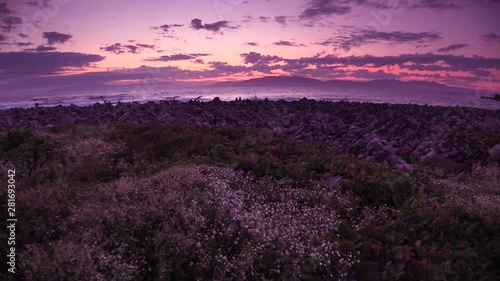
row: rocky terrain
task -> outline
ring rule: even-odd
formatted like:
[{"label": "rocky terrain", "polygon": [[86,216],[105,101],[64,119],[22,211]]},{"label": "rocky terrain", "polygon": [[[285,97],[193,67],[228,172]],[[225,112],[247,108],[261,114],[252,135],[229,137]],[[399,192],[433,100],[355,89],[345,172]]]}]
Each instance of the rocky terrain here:
[{"label": "rocky terrain", "polygon": [[229,125],[265,128],[287,135],[297,140],[310,141],[321,141],[369,161],[385,162],[392,166],[404,169],[412,169],[411,163],[421,162],[431,165],[440,166],[455,171],[470,171],[500,160],[500,112],[473,108],[340,102],[326,102],[303,99],[299,101],[245,101],[223,102],[216,98],[211,102],[188,102],[184,103],[173,101],[117,104],[99,103],[85,107],[72,106],[47,108],[38,107],[27,109],[14,108],[0,112],[0,126],[9,128],[16,127],[20,128],[27,127],[41,128],[72,124],[97,124],[111,122],[123,122],[142,123],[159,122],[166,123],[180,121],[199,124],[214,125]]}]

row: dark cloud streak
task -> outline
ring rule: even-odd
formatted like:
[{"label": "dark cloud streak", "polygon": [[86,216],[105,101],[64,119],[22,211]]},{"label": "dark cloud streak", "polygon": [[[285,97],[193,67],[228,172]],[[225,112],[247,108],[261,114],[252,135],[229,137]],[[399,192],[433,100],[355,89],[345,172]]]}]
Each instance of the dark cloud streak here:
[{"label": "dark cloud streak", "polygon": [[41,45],[39,46],[35,49],[38,52],[55,51],[57,49],[54,47]]},{"label": "dark cloud streak", "polygon": [[209,31],[213,31],[215,33],[219,32],[222,29],[235,29],[238,27],[230,26],[228,21],[219,21],[214,23],[206,24],[202,24],[202,20],[196,18],[191,21],[191,23],[190,27],[193,29],[197,30],[204,29]]},{"label": "dark cloud streak", "polygon": [[155,26],[151,27],[151,29],[156,30],[162,30],[162,31],[167,33],[171,31],[173,27],[174,28],[178,28],[184,26],[181,24],[166,24],[159,26]]},{"label": "dark cloud streak", "polygon": [[484,34],[481,38],[482,41],[485,41],[491,43],[500,43],[500,36],[492,32],[490,33]]},{"label": "dark cloud streak", "polygon": [[195,60],[196,63],[201,63],[198,61],[200,56],[201,57],[208,56],[211,54],[199,53],[194,53],[190,54],[182,54],[166,55],[155,58],[146,59],[146,61],[159,62],[169,62],[174,61],[191,60]]},{"label": "dark cloud streak", "polygon": [[441,52],[440,53],[453,51],[464,48],[468,46],[467,44],[452,44],[454,45],[449,45],[449,46],[438,49],[437,52]]},{"label": "dark cloud streak", "polygon": [[157,32],[164,37],[171,38],[178,38],[172,35],[175,33],[174,29],[177,28],[183,27],[185,25],[181,24],[166,24],[159,26],[154,26],[150,28],[153,30],[159,31]]},{"label": "dark cloud streak", "polygon": [[282,40],[275,42],[272,44],[278,46],[282,46],[299,47],[305,47],[305,45],[303,44],[299,44],[294,42]]},{"label": "dark cloud streak", "polygon": [[107,52],[110,52],[118,55],[119,54],[129,53],[134,54],[138,54],[145,50],[146,49],[150,49],[154,50],[157,46],[153,45],[137,43],[135,45],[127,44],[116,43],[114,44],[103,47],[100,47],[100,50]]},{"label": "dark cloud streak", "polygon": [[3,31],[3,32],[8,33],[10,32],[19,25],[23,23],[22,18],[17,16],[3,16],[5,17],[1,18],[0,27]]},{"label": "dark cloud streak", "polygon": [[[48,83],[58,86],[65,83],[114,81],[126,79],[144,79],[153,75],[167,80],[186,79],[213,78],[239,74],[250,74],[256,72],[265,74],[276,75],[275,70],[285,71],[289,75],[298,75],[319,78],[351,77],[369,79],[411,77],[422,77],[443,79],[448,75],[453,75],[453,71],[465,71],[475,75],[470,77],[465,76],[455,79],[456,83],[477,81],[477,77],[489,75],[491,69],[500,69],[500,59],[477,57],[468,57],[451,55],[421,54],[407,54],[396,56],[388,56],[378,57],[366,55],[360,56],[339,57],[333,55],[306,57],[295,59],[287,59],[282,57],[251,52],[240,55],[246,65],[232,65],[226,62],[212,61],[207,63],[207,68],[203,70],[187,70],[172,66],[158,68],[143,66],[139,68],[116,71],[87,73],[69,76],[37,77],[37,83]],[[86,67],[92,62],[99,61],[104,58],[94,55],[76,54],[65,57],[55,51],[54,53],[25,53],[14,55],[7,55],[7,61],[5,53],[0,53],[0,70],[8,74],[22,76],[27,74],[38,75],[56,73],[68,67]],[[199,57],[205,56],[209,54],[176,54],[162,57],[162,61],[191,60],[195,63],[204,63]],[[439,71],[439,73],[419,74],[409,73],[403,70],[420,70]],[[36,61],[41,62],[47,62],[48,66],[33,63],[26,66],[20,67],[20,63]],[[397,74],[392,73],[388,70],[394,66],[398,66],[402,70]],[[48,57],[41,59],[32,55],[43,55]],[[150,59],[155,62],[159,59]],[[30,66],[36,66],[32,70]],[[349,68],[354,66],[354,70]]]},{"label": "dark cloud streak", "polygon": [[255,63],[262,64],[267,64],[276,62],[283,61],[283,58],[276,56],[263,55],[259,53],[255,52],[249,52],[251,53],[247,53],[241,54],[241,56],[244,60],[245,65],[246,64],[257,64]]},{"label": "dark cloud streak", "polygon": [[418,32],[420,33],[397,31],[391,32],[379,31],[373,28],[355,29],[350,28],[340,32],[337,36],[317,44],[339,47],[347,51],[355,47],[358,47],[369,44],[383,43],[396,44],[412,43],[419,44],[437,41],[443,39],[438,33],[432,32]]},{"label": "dark cloud streak", "polygon": [[0,16],[2,16],[7,15],[12,13],[12,11],[7,7],[7,3],[0,3]]},{"label": "dark cloud streak", "polygon": [[44,32],[43,34],[43,38],[47,40],[47,42],[49,45],[53,45],[57,43],[59,44],[63,44],[72,38],[72,36],[68,34],[63,34],[58,32],[52,31],[54,32]]},{"label": "dark cloud streak", "polygon": [[25,75],[49,75],[63,72],[66,68],[81,68],[90,66],[93,63],[104,60],[104,57],[99,55],[68,52],[41,52],[37,53],[29,52],[4,52],[0,54],[0,71],[2,71],[2,76],[7,77],[21,77]]},{"label": "dark cloud streak", "polygon": [[344,15],[350,12],[351,8],[347,6],[339,5],[337,2],[339,1],[329,0],[310,0],[306,9],[301,13],[300,18],[303,19],[312,19],[324,16],[335,15]]},{"label": "dark cloud streak", "polygon": [[420,0],[422,1],[416,3],[411,7],[414,8],[424,8],[438,10],[456,9],[462,7],[462,5],[458,5],[456,2],[458,1],[450,0]]},{"label": "dark cloud streak", "polygon": [[274,21],[284,26],[288,25],[287,24],[287,17],[285,16],[277,16],[273,19],[276,20]]},{"label": "dark cloud streak", "polygon": [[426,54],[404,54],[397,56],[387,56],[379,57],[367,55],[363,56],[356,56],[340,57],[329,55],[321,57],[302,58],[294,61],[297,61],[309,65],[328,65],[339,64],[347,66],[367,67],[399,66],[405,68],[408,64],[427,65],[431,65],[443,62],[450,67],[442,68],[451,71],[473,71],[481,68],[500,69],[500,58],[470,57],[450,55],[438,55],[430,53]]}]

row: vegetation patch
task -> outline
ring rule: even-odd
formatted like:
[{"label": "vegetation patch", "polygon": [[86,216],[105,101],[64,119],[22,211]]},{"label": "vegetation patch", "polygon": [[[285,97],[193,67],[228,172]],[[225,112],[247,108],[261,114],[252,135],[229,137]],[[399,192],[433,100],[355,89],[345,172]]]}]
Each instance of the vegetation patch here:
[{"label": "vegetation patch", "polygon": [[395,170],[382,164],[362,161],[318,143],[298,142],[266,130],[177,124],[69,126],[40,130],[13,130],[0,132],[0,167],[15,167],[18,176],[17,203],[19,218],[18,246],[21,277],[26,280],[379,280],[491,280],[500,275],[500,241],[496,235],[500,230],[500,177],[497,167],[484,168],[479,174],[450,175],[438,170],[418,166],[412,171]]}]

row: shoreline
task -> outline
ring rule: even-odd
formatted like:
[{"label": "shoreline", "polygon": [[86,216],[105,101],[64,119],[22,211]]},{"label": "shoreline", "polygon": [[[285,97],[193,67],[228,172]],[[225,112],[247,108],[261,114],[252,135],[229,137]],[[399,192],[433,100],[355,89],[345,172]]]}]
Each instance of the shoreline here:
[{"label": "shoreline", "polygon": [[[410,157],[439,164],[455,171],[472,170],[498,160],[495,156],[500,147],[496,142],[495,135],[500,135],[500,110],[491,110],[478,108],[433,106],[428,105],[351,102],[342,101],[334,102],[303,99],[294,101],[247,100],[226,102],[216,98],[208,102],[195,102],[165,101],[140,103],[136,102],[115,104],[103,103],[80,107],[75,105],[50,107],[14,108],[0,111],[0,128],[50,128],[62,125],[120,123],[135,123],[139,124],[183,122],[211,126],[222,126],[226,125],[268,129],[300,141],[318,141],[356,155],[360,159],[387,163],[391,166],[406,169],[412,168],[408,161]],[[490,142],[485,138],[491,135],[495,138]]]},{"label": "shoreline", "polygon": [[331,89],[327,91],[311,91],[311,88],[289,87],[272,89],[274,87],[251,87],[221,88],[220,91],[207,88],[189,88],[177,88],[169,89],[163,92],[140,93],[132,92],[112,92],[106,93],[88,92],[57,94],[53,93],[41,98],[37,95],[29,95],[25,100],[16,95],[10,97],[6,96],[4,102],[0,102],[0,110],[7,110],[13,108],[28,108],[35,107],[37,103],[42,107],[70,106],[75,105],[81,107],[92,106],[97,102],[101,103],[104,97],[108,102],[117,103],[129,103],[166,102],[174,100],[185,102],[192,100],[197,100],[208,103],[218,96],[222,101],[231,102],[238,98],[254,101],[256,96],[259,100],[281,101],[282,100],[290,102],[299,100],[305,97],[318,101],[333,102],[352,102],[413,105],[453,107],[457,106],[462,107],[480,108],[490,110],[500,110],[500,103],[495,101],[487,102],[476,94],[468,93],[447,93],[442,99],[436,96],[437,92],[412,92],[382,91],[376,89],[372,92],[354,90],[350,91],[342,91]]}]

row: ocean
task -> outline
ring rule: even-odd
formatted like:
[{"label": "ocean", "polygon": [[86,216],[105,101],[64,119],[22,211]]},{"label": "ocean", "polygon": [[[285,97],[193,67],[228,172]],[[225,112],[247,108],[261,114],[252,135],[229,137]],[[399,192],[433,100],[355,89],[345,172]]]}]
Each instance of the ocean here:
[{"label": "ocean", "polygon": [[240,97],[244,99],[295,100],[305,97],[309,99],[335,101],[369,102],[378,103],[434,105],[439,106],[463,106],[495,110],[500,109],[500,101],[479,98],[483,93],[465,93],[443,92],[436,93],[430,92],[394,91],[374,89],[375,90],[346,89],[319,87],[227,87],[169,87],[169,88],[149,90],[144,89],[131,91],[86,91],[67,93],[57,93],[40,95],[36,93],[26,93],[18,94],[0,93],[0,109],[33,107],[37,104],[43,107],[51,107],[61,105],[65,106],[74,105],[82,106],[91,105],[98,102],[102,103],[103,99],[112,103],[136,101],[142,103],[150,101],[172,100],[187,101],[201,96],[200,101],[209,101],[217,97],[224,101],[230,101]]}]

